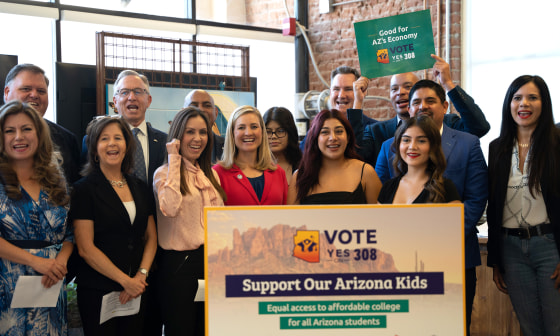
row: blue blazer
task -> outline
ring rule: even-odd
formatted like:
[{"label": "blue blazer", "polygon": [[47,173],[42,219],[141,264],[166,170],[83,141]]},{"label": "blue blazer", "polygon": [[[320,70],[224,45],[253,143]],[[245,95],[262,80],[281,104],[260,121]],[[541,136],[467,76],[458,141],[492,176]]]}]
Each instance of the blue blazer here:
[{"label": "blue blazer", "polygon": [[[444,117],[444,124],[453,129],[470,133],[480,138],[489,132],[490,126],[479,106],[474,101],[460,86],[456,86],[454,89],[450,90],[447,94],[456,110],[460,113],[461,117],[453,113],[446,114]],[[374,124],[365,126],[362,144],[364,160],[374,167],[383,142],[393,137],[397,127],[397,117]]]},{"label": "blue blazer", "polygon": [[[488,173],[488,168],[482,152],[478,138],[470,134],[452,129],[444,125],[442,137],[442,149],[447,161],[447,167],[443,176],[453,181],[464,205],[465,251],[466,269],[481,265],[476,226],[484,211],[488,197],[488,187],[487,183]],[[391,149],[394,137],[384,142],[378,157],[375,169],[379,177],[383,183],[396,176],[391,164],[395,154]]]}]

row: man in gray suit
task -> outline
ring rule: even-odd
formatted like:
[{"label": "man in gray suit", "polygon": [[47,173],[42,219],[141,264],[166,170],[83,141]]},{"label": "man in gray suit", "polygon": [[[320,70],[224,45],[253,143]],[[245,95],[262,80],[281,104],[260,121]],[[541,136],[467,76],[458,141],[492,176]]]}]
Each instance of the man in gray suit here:
[{"label": "man in gray suit", "polygon": [[[215,106],[214,101],[210,94],[203,90],[192,90],[185,98],[183,107],[195,107],[206,113],[208,116],[211,124],[213,125],[216,120],[218,114],[218,110]],[[213,164],[217,163],[217,161],[221,159],[225,140],[222,136],[213,133],[213,142],[212,155],[211,159]]]}]

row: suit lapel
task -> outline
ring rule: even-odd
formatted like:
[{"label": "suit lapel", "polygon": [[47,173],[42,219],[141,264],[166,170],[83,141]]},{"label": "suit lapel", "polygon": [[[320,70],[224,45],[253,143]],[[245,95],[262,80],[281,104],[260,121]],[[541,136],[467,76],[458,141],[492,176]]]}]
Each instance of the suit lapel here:
[{"label": "suit lapel", "polygon": [[152,166],[157,165],[159,166],[158,163],[157,157],[159,156],[157,152],[158,150],[158,140],[154,137],[154,133],[152,129],[148,124],[147,127],[148,149],[148,163],[149,161],[148,174],[158,168]]},{"label": "suit lapel", "polygon": [[445,158],[448,159],[451,154],[454,147],[456,143],[455,134],[448,127],[444,125],[443,127],[442,140],[442,148]]},{"label": "suit lapel", "polygon": [[97,198],[104,202],[109,209],[113,210],[115,214],[121,217],[126,220],[124,223],[130,223],[130,218],[126,209],[117,194],[113,189],[109,182],[100,171],[96,176],[96,186],[95,191],[97,194]]},{"label": "suit lapel", "polygon": [[398,122],[398,118],[396,117],[392,119],[391,120],[387,125],[388,126],[386,131],[387,133],[386,135],[385,133],[386,139],[388,139],[395,136],[394,135],[396,131]]}]

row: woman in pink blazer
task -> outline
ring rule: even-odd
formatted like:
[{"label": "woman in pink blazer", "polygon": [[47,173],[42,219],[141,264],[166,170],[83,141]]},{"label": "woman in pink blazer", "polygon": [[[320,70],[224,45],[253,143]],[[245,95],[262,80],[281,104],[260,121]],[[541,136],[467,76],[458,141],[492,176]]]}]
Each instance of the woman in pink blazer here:
[{"label": "woman in pink blazer", "polygon": [[223,155],[221,161],[213,167],[219,175],[221,185],[227,196],[226,205],[285,205],[287,200],[287,181],[283,169],[275,163],[270,149],[263,119],[260,113],[256,108],[244,105],[239,107],[233,112],[227,127]]}]

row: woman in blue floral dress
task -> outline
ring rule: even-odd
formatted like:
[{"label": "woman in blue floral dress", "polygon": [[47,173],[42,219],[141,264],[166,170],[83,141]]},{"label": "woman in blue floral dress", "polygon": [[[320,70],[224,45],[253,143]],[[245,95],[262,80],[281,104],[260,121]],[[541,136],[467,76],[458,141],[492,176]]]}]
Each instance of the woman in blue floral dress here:
[{"label": "woman in blue floral dress", "polygon": [[13,101],[0,108],[0,335],[67,335],[66,298],[62,285],[56,307],[24,308],[10,308],[15,287],[20,276],[42,276],[41,282],[46,289],[63,280],[67,272],[66,265],[73,248],[73,237],[66,221],[69,199],[64,178],[56,159],[47,124],[29,104]]}]

